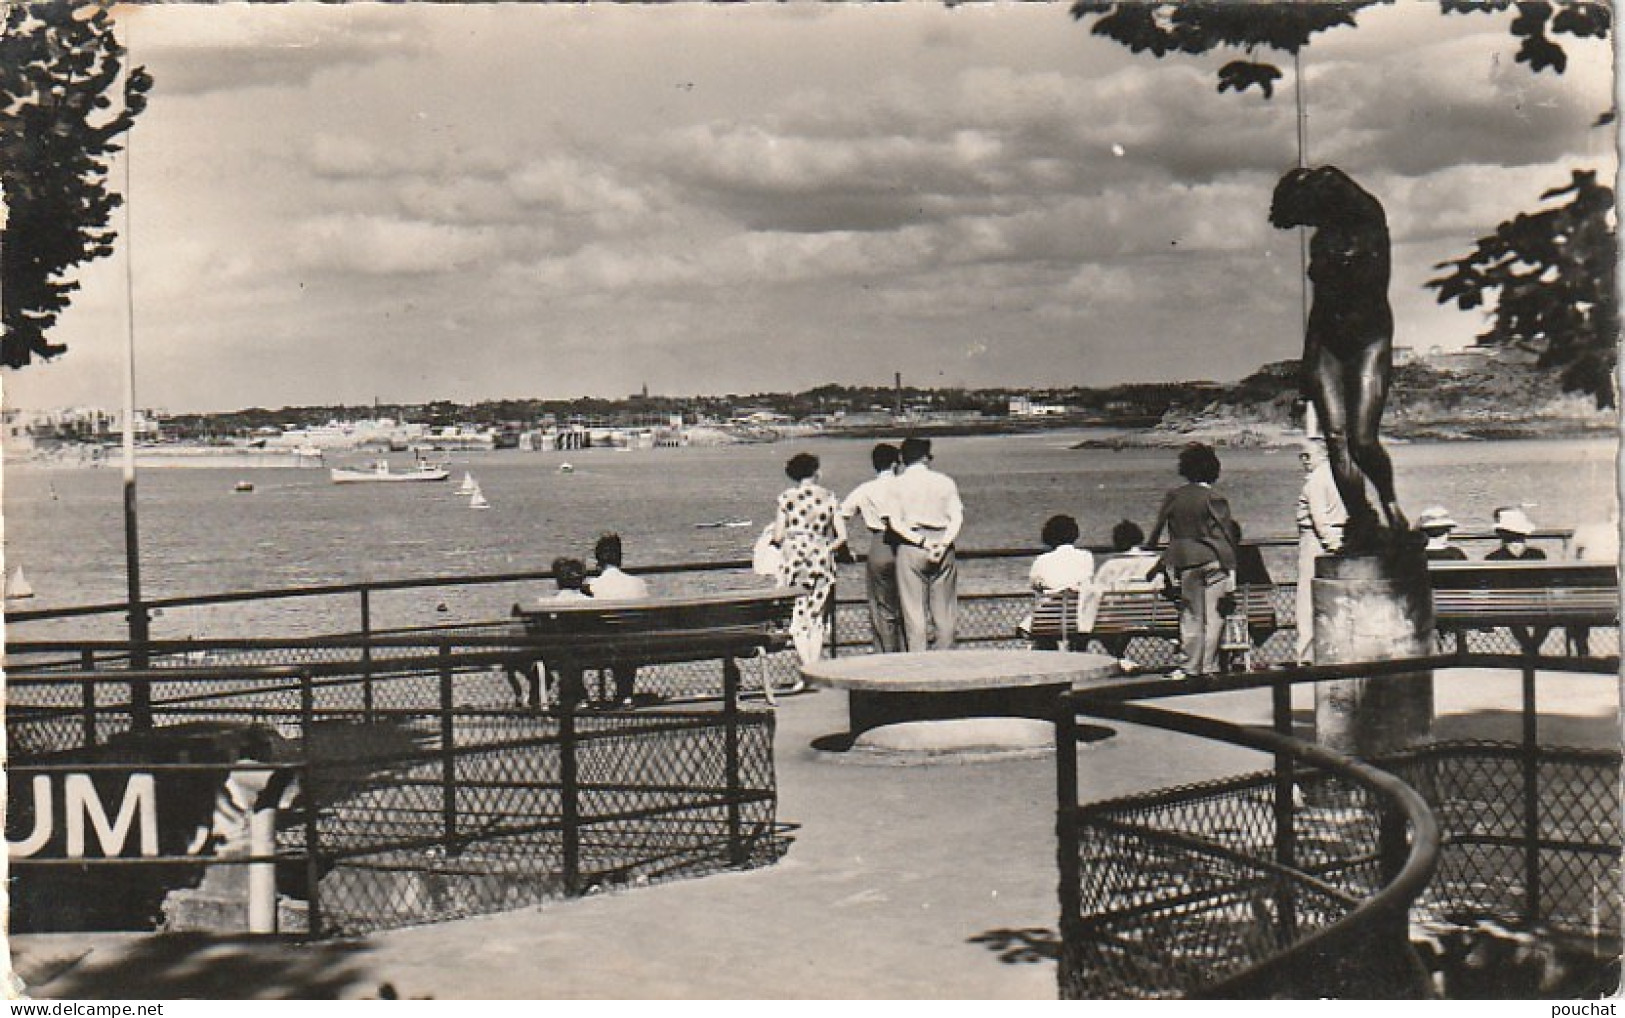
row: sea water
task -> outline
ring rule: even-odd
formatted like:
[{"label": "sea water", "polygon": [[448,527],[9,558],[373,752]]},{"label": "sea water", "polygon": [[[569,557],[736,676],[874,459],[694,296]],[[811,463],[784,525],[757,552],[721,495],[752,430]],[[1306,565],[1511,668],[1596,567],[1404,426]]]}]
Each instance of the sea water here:
[{"label": "sea water", "polygon": [[[439,483],[333,485],[325,469],[143,469],[137,487],[141,581],[144,598],[436,576],[541,571],[560,555],[588,558],[596,535],[608,529],[623,534],[628,566],[747,559],[756,536],[771,519],[775,495],[788,485],[783,463],[798,451],[820,457],[824,483],[842,495],[869,476],[869,439],[805,438],[766,444],[621,451],[451,453],[452,480]],[[1072,449],[1088,432],[1054,431],[1022,435],[935,438],[933,466],[957,479],[965,504],[964,549],[1034,548],[1045,518],[1064,511],[1079,519],[1085,544],[1107,545],[1112,525],[1127,517],[1149,529],[1163,493],[1178,482],[1175,449]],[[1561,529],[1604,517],[1616,498],[1615,443],[1611,438],[1493,442],[1410,443],[1390,446],[1400,499],[1412,516],[1435,503],[1447,507],[1466,531],[1488,531],[1494,507],[1522,503],[1539,527]],[[126,583],[121,474],[117,468],[69,469],[8,465],[3,495],[7,568],[24,567],[37,596],[14,607],[38,608],[124,600]],[[1294,450],[1221,449],[1223,490],[1249,538],[1291,537],[1301,473]],[[215,635],[219,626],[312,632],[357,625],[354,594],[343,606],[313,609],[311,602],[183,614],[155,627],[155,636]],[[483,591],[450,590],[377,595],[375,625],[500,616],[513,602],[549,592],[545,583]],[[657,592],[764,583],[742,571],[730,576],[656,577]],[[474,474],[492,507],[476,511],[455,491],[464,471]],[[967,581],[1003,582],[997,569],[966,565]],[[84,631],[89,623],[61,623],[51,635]],[[725,520],[750,520],[751,526],[706,527]],[[238,480],[252,480],[253,492],[234,491]]]}]

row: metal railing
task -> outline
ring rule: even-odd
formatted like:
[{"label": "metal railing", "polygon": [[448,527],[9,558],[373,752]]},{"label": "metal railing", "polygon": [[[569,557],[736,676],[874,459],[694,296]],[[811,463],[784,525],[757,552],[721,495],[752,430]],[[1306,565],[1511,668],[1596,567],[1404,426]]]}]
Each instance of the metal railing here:
[{"label": "metal railing", "polygon": [[[34,775],[75,774],[110,761],[157,781],[112,809],[80,791],[76,806],[101,812],[68,812],[65,823],[89,821],[97,831],[147,823],[147,808],[164,851],[133,856],[108,835],[97,869],[154,869],[158,897],[189,882],[158,864],[181,863],[193,870],[217,859],[188,857],[182,848],[214,800],[215,787],[182,787],[149,766],[202,727],[278,733],[282,755],[300,759],[298,797],[276,828],[276,856],[246,859],[302,872],[282,890],[305,904],[305,934],[347,934],[531,904],[618,883],[638,883],[763,864],[783,850],[777,827],[771,712],[740,703],[741,668],[731,658],[718,662],[721,702],[586,714],[540,712],[503,702],[507,685],[490,672],[500,653],[462,653],[445,646],[389,663],[388,695],[363,710],[363,680],[353,660],[297,669],[222,667],[11,674],[7,724],[13,750],[14,798],[32,790]],[[80,889],[56,862],[37,852],[15,861],[21,894],[36,906],[24,917],[49,927],[102,885]],[[203,777],[223,778],[230,769],[286,766],[221,759],[193,767]],[[11,815],[20,835],[33,813],[19,797]],[[134,705],[144,700],[149,716],[139,725]]]},{"label": "metal railing", "polygon": [[[1487,919],[1588,943],[1593,960],[1618,956],[1620,828],[1619,751],[1553,748],[1537,743],[1537,672],[1554,671],[1613,676],[1618,657],[1594,659],[1458,653],[1402,661],[1228,676],[1193,687],[1133,680],[1065,698],[1057,719],[1058,857],[1061,875],[1062,995],[1070,998],[1194,996],[1364,997],[1428,995],[1434,988],[1407,945],[1411,924],[1449,926]],[[1435,742],[1381,760],[1359,761],[1291,737],[1291,686],[1337,679],[1421,675],[1453,668],[1511,669],[1522,673],[1520,743]],[[1274,770],[1095,803],[1079,803],[1075,727],[1077,715],[1135,723],[1273,754]],[[1129,701],[1265,687],[1273,694],[1272,732]]]}]

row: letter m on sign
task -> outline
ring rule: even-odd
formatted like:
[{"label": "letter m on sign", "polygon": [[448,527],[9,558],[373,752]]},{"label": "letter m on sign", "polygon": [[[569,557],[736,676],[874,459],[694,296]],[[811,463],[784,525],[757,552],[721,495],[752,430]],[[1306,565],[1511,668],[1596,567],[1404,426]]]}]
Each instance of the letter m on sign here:
[{"label": "letter m on sign", "polygon": [[85,774],[69,774],[65,778],[64,799],[67,838],[66,855],[70,858],[83,858],[85,848],[85,830],[87,823],[94,829],[103,855],[111,858],[121,854],[132,825],[139,819],[140,852],[141,856],[156,856],[158,852],[155,781],[151,774],[132,774],[129,778],[114,822],[110,823],[90,776]]}]

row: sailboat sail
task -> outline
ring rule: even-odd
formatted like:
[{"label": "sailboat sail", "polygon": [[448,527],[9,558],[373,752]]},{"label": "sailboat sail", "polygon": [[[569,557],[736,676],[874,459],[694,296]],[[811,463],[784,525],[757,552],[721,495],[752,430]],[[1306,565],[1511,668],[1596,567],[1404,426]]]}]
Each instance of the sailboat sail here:
[{"label": "sailboat sail", "polygon": [[486,509],[490,508],[490,503],[486,498],[477,483],[473,485],[470,495],[469,507],[475,509]]},{"label": "sailboat sail", "polygon": [[34,597],[34,592],[20,565],[6,577],[4,585],[4,598],[8,600]]},{"label": "sailboat sail", "polygon": [[470,472],[465,472],[464,477],[457,491],[458,494],[465,495],[472,495],[478,487]]}]

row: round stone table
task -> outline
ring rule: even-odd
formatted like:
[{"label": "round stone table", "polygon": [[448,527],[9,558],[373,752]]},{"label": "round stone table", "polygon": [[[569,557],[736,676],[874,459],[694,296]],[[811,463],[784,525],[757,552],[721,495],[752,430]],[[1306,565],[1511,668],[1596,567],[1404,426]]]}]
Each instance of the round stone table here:
[{"label": "round stone table", "polygon": [[[929,722],[961,722],[970,719],[1026,719],[1045,723],[1053,718],[1055,696],[1077,683],[1120,675],[1115,658],[1089,653],[1000,649],[957,650],[863,655],[822,660],[803,666],[802,674],[809,684],[844,689],[848,692],[850,736],[861,743],[872,730]],[[955,748],[938,739],[929,741],[931,749]],[[971,740],[985,740],[985,725]]]}]

